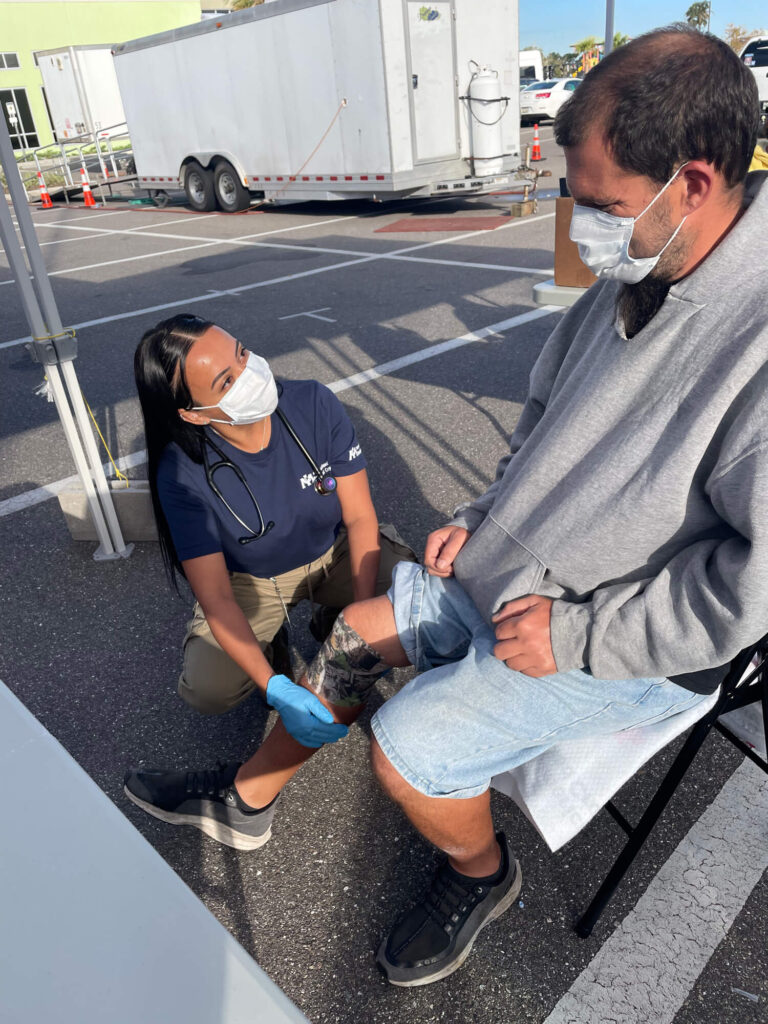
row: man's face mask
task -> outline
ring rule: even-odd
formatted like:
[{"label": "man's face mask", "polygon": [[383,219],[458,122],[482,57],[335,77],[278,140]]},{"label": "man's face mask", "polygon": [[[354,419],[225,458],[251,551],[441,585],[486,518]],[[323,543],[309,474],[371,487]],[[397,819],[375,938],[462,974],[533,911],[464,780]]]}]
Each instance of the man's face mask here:
[{"label": "man's face mask", "polygon": [[278,396],[274,378],[267,362],[253,353],[249,352],[246,364],[240,375],[217,405],[192,407],[196,411],[218,408],[228,416],[229,420],[211,418],[211,422],[241,425],[253,423],[265,418],[275,411],[278,403]]},{"label": "man's face mask", "polygon": [[637,217],[619,217],[588,207],[575,204],[569,232],[571,240],[577,244],[581,260],[597,277],[614,279],[630,284],[636,284],[648,275],[658,263],[660,258],[677,235],[688,217],[682,220],[660,252],[652,257],[632,258],[628,251],[636,222],[647,212],[671,184],[685,165],[684,163]]}]

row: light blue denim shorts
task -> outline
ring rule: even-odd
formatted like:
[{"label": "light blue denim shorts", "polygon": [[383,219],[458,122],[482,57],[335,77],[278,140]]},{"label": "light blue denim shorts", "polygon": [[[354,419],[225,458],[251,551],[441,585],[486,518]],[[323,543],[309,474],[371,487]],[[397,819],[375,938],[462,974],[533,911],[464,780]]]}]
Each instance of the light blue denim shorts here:
[{"label": "light blue denim shorts", "polygon": [[396,566],[388,596],[392,604],[399,638],[412,665],[421,673],[378,710],[372,721],[373,732],[386,757],[401,776],[418,791],[432,797],[470,798],[487,790],[492,777],[524,763],[556,743],[616,732],[655,722],[689,708],[704,698],[664,678],[613,680],[597,679],[586,671],[574,670],[536,679],[510,669],[492,654],[496,637],[458,581],[431,576],[419,564],[403,562]]}]

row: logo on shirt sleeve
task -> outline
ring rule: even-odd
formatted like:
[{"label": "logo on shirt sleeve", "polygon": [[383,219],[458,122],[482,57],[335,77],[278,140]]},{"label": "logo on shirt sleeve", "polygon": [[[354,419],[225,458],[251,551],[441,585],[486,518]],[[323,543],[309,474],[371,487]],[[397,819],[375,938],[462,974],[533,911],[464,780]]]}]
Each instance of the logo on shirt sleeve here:
[{"label": "logo on shirt sleeve", "polygon": [[361,447],[359,444],[353,447],[349,450],[348,461],[352,461],[362,455]]}]

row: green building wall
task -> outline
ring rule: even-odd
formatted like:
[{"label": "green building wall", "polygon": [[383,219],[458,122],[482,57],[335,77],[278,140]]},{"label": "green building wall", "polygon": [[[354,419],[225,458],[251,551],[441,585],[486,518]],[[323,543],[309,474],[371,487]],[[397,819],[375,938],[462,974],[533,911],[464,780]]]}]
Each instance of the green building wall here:
[{"label": "green building wall", "polygon": [[43,95],[41,75],[34,61],[34,52],[72,46],[96,44],[111,45],[196,22],[201,18],[200,0],[60,0],[54,3],[43,0],[0,0],[0,53],[9,52],[18,54],[20,67],[15,69],[0,69],[0,92],[10,89],[25,89],[40,146],[46,146],[54,141]]}]

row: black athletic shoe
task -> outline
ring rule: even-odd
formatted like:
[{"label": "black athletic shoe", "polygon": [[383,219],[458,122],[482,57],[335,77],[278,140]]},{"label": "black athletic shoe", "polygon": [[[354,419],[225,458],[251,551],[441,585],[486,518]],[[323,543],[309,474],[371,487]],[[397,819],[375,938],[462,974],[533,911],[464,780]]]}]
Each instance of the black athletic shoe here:
[{"label": "black athletic shoe", "polygon": [[513,857],[504,833],[496,833],[502,853],[499,881],[470,880],[454,871],[446,861],[438,870],[426,899],[414,907],[401,918],[378,951],[377,960],[391,984],[406,987],[428,984],[446,977],[458,969],[468,957],[475,939],[483,927],[506,911],[519,895],[522,879],[520,865]]},{"label": "black athletic shoe", "polygon": [[254,850],[264,845],[271,838],[271,826],[278,799],[262,810],[246,814],[234,787],[234,779],[240,763],[221,764],[214,770],[197,771],[189,769],[178,771],[166,771],[149,769],[129,770],[124,778],[124,792],[133,803],[160,820],[177,825],[192,825],[220,843],[239,850]]}]

